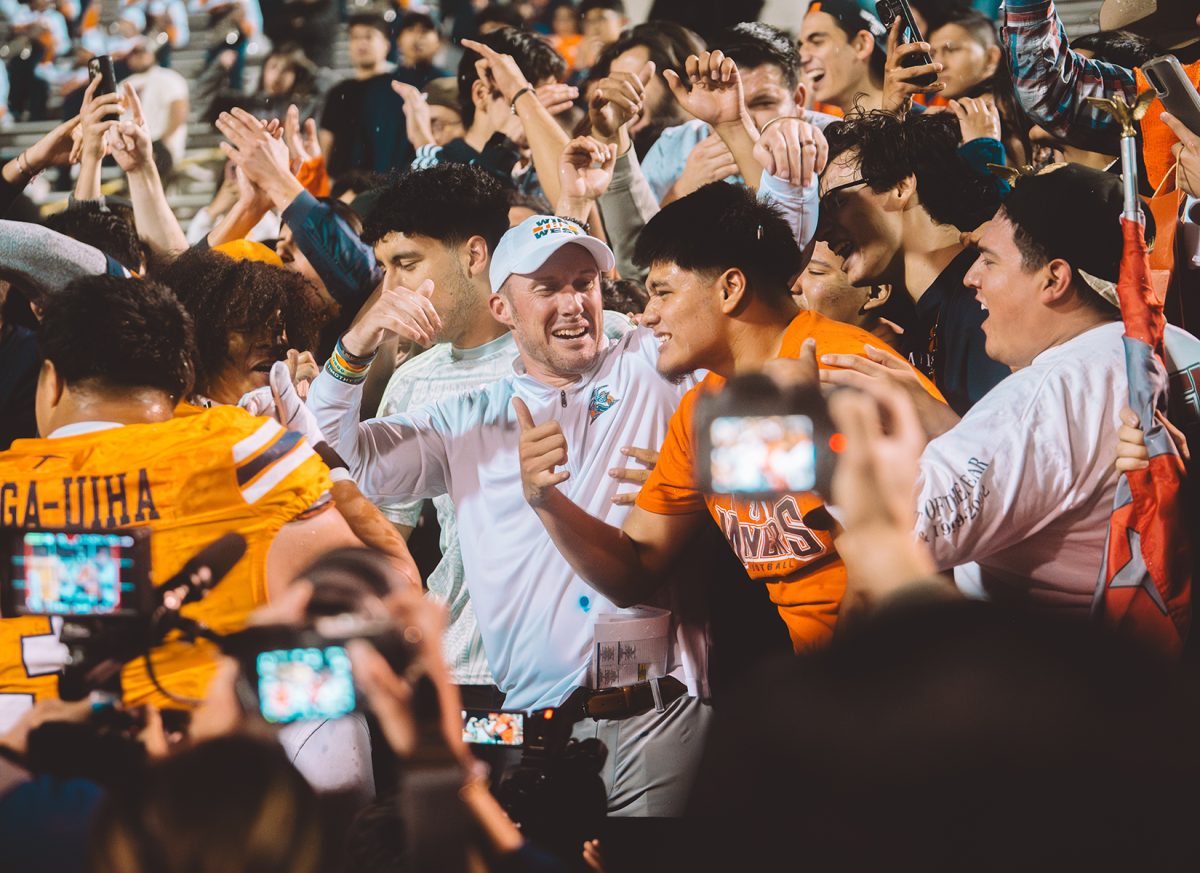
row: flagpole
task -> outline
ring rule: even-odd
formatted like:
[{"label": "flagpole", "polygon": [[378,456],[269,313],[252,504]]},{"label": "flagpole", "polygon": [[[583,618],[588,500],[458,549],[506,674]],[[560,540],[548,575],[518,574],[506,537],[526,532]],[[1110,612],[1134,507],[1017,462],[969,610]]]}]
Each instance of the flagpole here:
[{"label": "flagpole", "polygon": [[1138,151],[1136,122],[1144,116],[1156,94],[1151,88],[1136,97],[1132,104],[1126,102],[1122,94],[1116,94],[1110,98],[1088,97],[1087,103],[1113,116],[1121,126],[1120,156],[1122,169],[1123,193],[1123,217],[1137,222],[1142,220],[1141,206],[1138,191]]},{"label": "flagpole", "polygon": [[1138,186],[1137,162],[1138,146],[1136,136],[1128,136],[1123,134],[1121,138],[1121,156],[1124,202],[1123,217],[1135,221],[1142,221]]}]

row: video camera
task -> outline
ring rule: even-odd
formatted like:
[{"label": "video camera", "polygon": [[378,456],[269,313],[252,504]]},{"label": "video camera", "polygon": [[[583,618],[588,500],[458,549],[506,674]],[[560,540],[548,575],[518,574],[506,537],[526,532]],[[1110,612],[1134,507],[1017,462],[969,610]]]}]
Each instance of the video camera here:
[{"label": "video camera", "polygon": [[[597,823],[606,814],[607,796],[600,773],[609,753],[603,743],[597,739],[575,740],[570,736],[576,720],[568,715],[569,708],[549,708],[528,712],[463,710],[464,741],[480,749],[492,747],[520,748],[520,763],[502,770],[493,788],[494,795],[511,818],[521,824],[524,831],[542,845],[551,846],[587,822]],[[481,758],[493,758],[485,752]],[[573,837],[565,841],[572,844]]]},{"label": "video camera", "polygon": [[[100,689],[119,701],[121,667],[139,657],[145,657],[170,634],[183,641],[209,639],[238,660],[243,669],[239,689],[246,708],[277,724],[306,719],[333,719],[353,711],[358,705],[345,646],[353,638],[369,639],[397,672],[403,672],[412,660],[412,649],[391,621],[370,621],[353,614],[355,590],[329,583],[312,600],[316,616],[308,627],[255,627],[225,636],[180,613],[181,608],[205,597],[245,555],[247,541],[238,533],[227,533],[196,553],[177,573],[156,588],[151,581],[150,533],[146,528],[117,531],[0,528],[0,617],[37,616],[63,619],[60,640],[70,652],[58,688],[63,699],[81,699]],[[162,686],[149,664],[150,679],[164,696],[187,705],[199,702],[176,697]]]},{"label": "video camera", "polygon": [[392,622],[366,620],[350,614],[334,617],[319,617],[308,627],[276,625],[249,628],[222,638],[222,649],[237,660],[241,668],[238,695],[247,711],[256,711],[268,724],[286,724],[296,721],[338,719],[360,709],[361,701],[356,691],[347,644],[354,639],[368,640],[384,657],[395,673],[403,674],[412,662],[415,651]]},{"label": "video camera", "polygon": [[190,558],[178,572],[157,588],[151,581],[150,532],[144,528],[113,531],[52,528],[32,529],[0,528],[0,616],[39,616],[62,619],[61,641],[70,652],[59,687],[63,699],[81,699],[97,688],[120,694],[119,679],[121,667],[158,645],[173,630],[193,639],[214,636],[205,626],[180,616],[180,608],[204,597],[246,553],[245,539],[235,532],[222,536]]}]

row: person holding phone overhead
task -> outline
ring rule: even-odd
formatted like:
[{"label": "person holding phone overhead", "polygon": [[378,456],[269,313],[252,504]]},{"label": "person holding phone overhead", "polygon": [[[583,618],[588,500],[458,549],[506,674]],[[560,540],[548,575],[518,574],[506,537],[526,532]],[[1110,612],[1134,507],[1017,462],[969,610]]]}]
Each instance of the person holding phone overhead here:
[{"label": "person holding phone overhead", "polygon": [[811,83],[817,109],[842,114],[883,109],[896,112],[903,107],[892,100],[896,94],[902,103],[907,96],[926,91],[937,91],[944,87],[935,81],[942,67],[934,63],[907,6],[899,0],[885,0],[878,8],[888,10],[890,29],[876,16],[860,8],[854,0],[819,0],[810,5],[803,21],[799,42],[802,70]]},{"label": "person holding phone overhead", "polygon": [[[1018,98],[1031,121],[1069,144],[1091,151],[1117,155],[1122,126],[1112,115],[1088,102],[1088,98],[1122,97],[1128,104],[1154,86],[1141,68],[1133,69],[1084,57],[1072,51],[1052,0],[1018,0],[1005,4],[1006,49]],[[1200,183],[1194,170],[1200,145],[1196,143],[1200,129],[1191,129],[1156,99],[1139,123],[1145,169],[1142,194],[1154,192],[1171,198],[1166,204],[1152,203],[1159,227],[1159,239],[1151,263],[1172,273],[1200,268],[1200,231],[1194,219],[1200,208]],[[1183,81],[1200,91],[1200,10],[1189,0],[1106,0],[1100,12],[1101,30],[1126,30],[1152,39],[1180,61]],[[1173,222],[1162,221],[1174,207],[1187,249],[1171,264]],[[1193,308],[1184,321],[1197,318],[1195,295],[1179,294],[1181,306]],[[1168,319],[1177,320],[1184,316],[1168,302]],[[1173,277],[1172,282],[1187,281],[1184,274]],[[1170,191],[1172,180],[1180,194]],[[1180,172],[1173,171],[1178,160]]]}]

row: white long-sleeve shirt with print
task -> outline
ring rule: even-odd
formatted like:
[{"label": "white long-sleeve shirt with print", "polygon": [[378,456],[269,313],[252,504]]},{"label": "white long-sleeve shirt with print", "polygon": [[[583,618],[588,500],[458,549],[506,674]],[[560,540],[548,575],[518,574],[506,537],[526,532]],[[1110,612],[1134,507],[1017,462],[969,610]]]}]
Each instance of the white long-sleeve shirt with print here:
[{"label": "white long-sleeve shirt with print", "polygon": [[[929,545],[941,570],[956,568],[956,580],[967,595],[1039,609],[1065,610],[1086,618],[1090,611],[1104,552],[1118,478],[1115,462],[1120,409],[1127,404],[1128,390],[1121,322],[1101,325],[1038,355],[1028,367],[1016,371],[993,388],[954,428],[929,443],[920,459],[916,527],[917,536]],[[1168,325],[1168,357],[1173,340],[1190,336]],[[1196,361],[1167,363],[1170,370],[1196,367]]]},{"label": "white long-sleeve shirt with print", "polygon": [[[620,486],[607,470],[627,465],[619,450],[627,445],[660,447],[670,418],[693,379],[675,384],[656,372],[657,344],[647,329],[639,329],[605,346],[595,367],[575,384],[560,390],[533,379],[517,364],[512,375],[490,385],[401,414],[359,423],[361,387],[348,385],[323,372],[311,386],[308,402],[331,446],[345,459],[364,494],[379,502],[449,494],[455,507],[465,575],[490,666],[509,708],[527,710],[558,705],[574,687],[588,685],[595,616],[622,611],[584,582],[561,555],[523,493],[518,452],[520,431],[512,406],[513,397],[522,397],[538,424],[557,419],[567,440],[569,478],[559,489],[587,513],[620,527],[629,509],[611,503]],[[672,631],[668,670],[697,696],[706,696],[707,640],[705,628],[678,624]],[[674,593],[663,591],[663,606]]]}]

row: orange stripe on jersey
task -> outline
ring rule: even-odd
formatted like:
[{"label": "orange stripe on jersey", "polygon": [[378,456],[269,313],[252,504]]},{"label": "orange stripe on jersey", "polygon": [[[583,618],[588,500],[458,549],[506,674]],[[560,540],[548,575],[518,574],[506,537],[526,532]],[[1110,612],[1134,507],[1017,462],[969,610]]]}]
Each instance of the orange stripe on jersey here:
[{"label": "orange stripe on jersey", "polygon": [[[151,579],[157,583],[169,578],[192,555],[229,530],[242,534],[248,542],[246,555],[204,600],[184,607],[184,614],[222,633],[241,630],[250,611],[267,600],[266,562],[277,530],[318,502],[330,487],[327,468],[303,440],[285,437],[286,431],[273,421],[254,417],[241,408],[224,406],[206,410],[184,407],[185,413],[165,422],[132,425],[55,439],[16,440],[8,452],[0,453],[0,525],[39,528],[71,526],[108,529],[146,525],[151,531]],[[27,706],[29,701],[57,695],[56,675],[35,675],[52,666],[53,648],[46,644],[44,618],[0,618],[0,712]],[[218,654],[213,646],[170,641],[155,649],[153,659],[157,676],[168,691],[184,697],[203,698]],[[127,703],[172,704],[155,690],[140,659],[126,666],[121,677]],[[256,468],[239,481],[238,469],[248,464]]]}]

